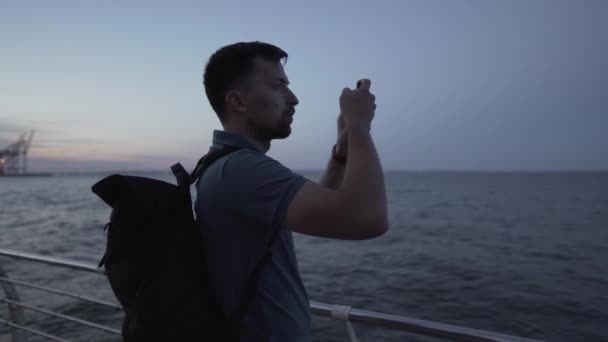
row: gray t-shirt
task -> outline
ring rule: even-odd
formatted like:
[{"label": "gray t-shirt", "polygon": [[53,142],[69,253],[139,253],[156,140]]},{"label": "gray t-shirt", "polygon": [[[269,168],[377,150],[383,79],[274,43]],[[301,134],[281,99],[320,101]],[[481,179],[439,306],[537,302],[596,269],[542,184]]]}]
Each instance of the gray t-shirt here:
[{"label": "gray t-shirt", "polygon": [[308,297],[300,277],[294,249],[292,233],[284,224],[288,206],[296,193],[308,179],[293,172],[265,154],[249,141],[235,134],[216,130],[213,137],[214,146],[235,145],[243,149],[219,159],[206,170],[199,182],[195,211],[203,237],[214,289],[224,313],[232,313],[237,309],[239,299],[246,289],[247,279],[259,261],[271,236],[273,226],[281,230],[272,247],[272,261],[264,266],[259,276],[257,291],[242,322],[242,341],[310,341],[310,313]]}]

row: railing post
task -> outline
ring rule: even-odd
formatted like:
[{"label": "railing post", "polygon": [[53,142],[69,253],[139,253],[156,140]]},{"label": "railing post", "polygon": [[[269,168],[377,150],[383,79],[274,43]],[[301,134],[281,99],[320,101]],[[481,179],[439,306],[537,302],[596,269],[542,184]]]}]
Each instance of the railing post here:
[{"label": "railing post", "polygon": [[[9,321],[21,325],[25,325],[25,316],[23,311],[21,307],[11,304],[7,304],[9,313]],[[3,290],[7,298],[11,300],[20,302],[20,300],[16,289],[12,283],[0,280]],[[27,342],[27,336],[25,331],[19,330],[11,327],[12,330],[13,342]],[[7,278],[7,274],[3,269],[0,263],[0,277]]]},{"label": "railing post", "polygon": [[335,319],[344,320],[345,322],[350,341],[354,342],[358,342],[358,340],[352,324],[349,319],[349,314],[352,307],[343,305],[333,305],[331,312],[331,317]]}]

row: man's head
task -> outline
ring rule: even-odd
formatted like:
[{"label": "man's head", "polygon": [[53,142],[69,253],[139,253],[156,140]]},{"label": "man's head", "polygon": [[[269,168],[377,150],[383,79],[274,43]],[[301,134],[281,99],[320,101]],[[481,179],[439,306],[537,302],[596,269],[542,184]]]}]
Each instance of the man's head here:
[{"label": "man's head", "polygon": [[268,142],[273,139],[283,139],[291,134],[291,117],[294,113],[299,100],[288,87],[289,82],[284,71],[282,61],[286,61],[288,56],[286,52],[273,45],[260,42],[242,42],[223,47],[214,53],[210,58],[205,69],[203,82],[208,100],[222,123],[225,129],[229,128],[247,135],[259,141]]}]

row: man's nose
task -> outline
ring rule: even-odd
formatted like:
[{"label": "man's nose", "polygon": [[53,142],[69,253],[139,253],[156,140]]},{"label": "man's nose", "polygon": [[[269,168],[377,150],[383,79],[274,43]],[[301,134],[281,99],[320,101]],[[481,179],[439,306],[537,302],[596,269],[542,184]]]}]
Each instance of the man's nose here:
[{"label": "man's nose", "polygon": [[290,90],[289,89],[289,94],[290,96],[289,101],[289,105],[294,106],[298,105],[299,103],[299,101],[295,94]]}]

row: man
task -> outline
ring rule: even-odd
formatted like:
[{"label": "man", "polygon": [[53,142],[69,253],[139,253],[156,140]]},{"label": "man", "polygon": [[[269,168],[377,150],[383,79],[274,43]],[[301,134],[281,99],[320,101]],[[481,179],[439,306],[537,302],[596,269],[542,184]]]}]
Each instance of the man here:
[{"label": "man", "polygon": [[235,311],[246,289],[248,277],[261,258],[274,229],[279,229],[279,234],[272,246],[272,260],[264,266],[259,276],[256,292],[238,328],[241,341],[310,341],[310,314],[308,297],[300,277],[293,244],[292,231],[322,237],[353,240],[374,238],[385,233],[388,227],[386,199],[382,169],[369,131],[375,110],[374,96],[369,92],[370,80],[359,80],[360,87],[354,90],[344,89],[340,98],[341,113],[338,120],[339,139],[320,184],[315,183],[292,171],[266,155],[272,139],[286,139],[289,135],[298,99],[291,90],[281,62],[287,59],[287,53],[275,46],[260,42],[248,42],[225,46],[211,55],[204,73],[205,92],[224,129],[214,131],[213,146],[231,145],[243,148],[218,160],[208,168],[198,183],[198,194],[195,209],[204,238],[207,258],[214,288],[223,312],[229,314]]}]

